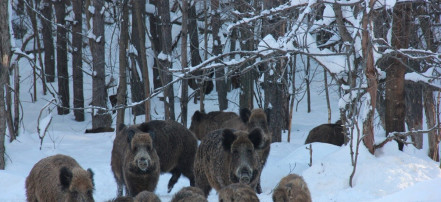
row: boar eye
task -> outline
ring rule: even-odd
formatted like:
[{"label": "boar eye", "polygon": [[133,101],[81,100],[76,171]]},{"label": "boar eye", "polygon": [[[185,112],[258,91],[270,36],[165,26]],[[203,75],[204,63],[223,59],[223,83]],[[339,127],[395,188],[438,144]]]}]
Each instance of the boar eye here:
[{"label": "boar eye", "polygon": [[251,149],[247,149],[247,153],[250,154],[252,154],[252,150]]},{"label": "boar eye", "polygon": [[233,149],[233,154],[238,154],[239,152],[239,151],[235,149],[234,151]]}]

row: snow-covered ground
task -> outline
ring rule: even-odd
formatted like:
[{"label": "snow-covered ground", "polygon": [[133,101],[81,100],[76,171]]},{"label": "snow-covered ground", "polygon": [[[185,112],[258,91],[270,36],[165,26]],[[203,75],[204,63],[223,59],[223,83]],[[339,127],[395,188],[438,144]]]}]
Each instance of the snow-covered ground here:
[{"label": "snow-covered ground", "polygon": [[[377,150],[376,155],[371,155],[362,145],[352,188],[349,184],[349,179],[352,169],[349,146],[338,147],[333,145],[318,143],[312,144],[312,166],[308,166],[311,156],[303,143],[310,129],[327,121],[327,110],[321,82],[313,83],[312,112],[307,114],[305,101],[301,102],[293,116],[291,142],[287,142],[287,131],[283,135],[283,141],[279,143],[273,143],[267,164],[263,171],[262,178],[263,193],[258,196],[263,201],[271,201],[272,191],[280,179],[290,173],[296,173],[303,176],[308,185],[314,201],[441,201],[441,173],[438,163],[427,158],[425,150],[418,150],[411,146],[405,147],[404,152],[398,152],[396,142],[389,142],[384,148]],[[116,184],[110,166],[111,150],[115,133],[84,134],[84,130],[91,127],[90,113],[86,117],[86,122],[75,122],[72,113],[64,116],[57,115],[53,105],[50,113],[53,118],[40,151],[40,140],[36,132],[37,118],[42,107],[50,100],[49,96],[39,96],[39,100],[35,103],[29,102],[30,97],[27,92],[22,92],[22,97],[24,112],[24,125],[16,142],[6,144],[7,158],[7,165],[6,170],[0,171],[0,201],[25,201],[25,180],[34,164],[45,157],[59,153],[69,155],[76,159],[83,168],[91,168],[95,173],[94,179],[96,187],[94,197],[96,201],[104,201],[116,197]],[[171,193],[167,193],[167,184],[171,174],[162,174],[155,193],[164,201],[169,201],[173,195],[181,188],[190,184],[187,178],[181,177]],[[338,112],[337,107],[338,99],[335,92],[331,90],[332,119],[334,123],[338,118]],[[216,100],[213,93],[207,97],[206,110],[212,111],[217,109]],[[155,118],[161,117],[162,105],[159,101],[153,99],[152,108],[159,113],[154,115]],[[200,106],[190,103],[189,110],[189,121],[194,111]],[[213,190],[208,197],[209,201],[217,201],[217,193]],[[380,127],[377,131],[376,139],[380,140],[385,133]],[[232,91],[229,95],[231,100],[238,99],[238,92]],[[229,111],[238,111],[238,107],[234,103],[230,103]],[[133,116],[127,115],[126,124],[133,123]],[[41,119],[48,116],[49,112],[45,109]],[[138,116],[137,123],[142,122],[142,116]],[[24,80],[23,85],[28,81]]]}]

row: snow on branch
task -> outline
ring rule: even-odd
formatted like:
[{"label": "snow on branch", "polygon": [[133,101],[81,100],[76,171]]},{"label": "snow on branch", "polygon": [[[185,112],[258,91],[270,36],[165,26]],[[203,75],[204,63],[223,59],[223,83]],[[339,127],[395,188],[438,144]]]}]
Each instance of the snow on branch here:
[{"label": "snow on branch", "polygon": [[407,145],[408,144],[414,144],[411,142],[406,142],[407,137],[412,136],[410,135],[415,135],[419,134],[420,135],[432,132],[436,130],[440,130],[441,128],[436,126],[426,130],[413,130],[406,132],[391,132],[389,133],[387,138],[384,141],[377,145],[375,145],[375,149],[381,148],[382,147],[387,143],[393,140],[395,140],[399,142],[401,142]]}]

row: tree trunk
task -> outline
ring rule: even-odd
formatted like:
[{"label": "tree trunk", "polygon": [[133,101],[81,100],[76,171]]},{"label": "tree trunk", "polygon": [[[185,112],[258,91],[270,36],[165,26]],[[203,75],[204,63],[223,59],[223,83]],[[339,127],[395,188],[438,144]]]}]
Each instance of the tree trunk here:
[{"label": "tree trunk", "polygon": [[80,0],[76,1],[72,1],[73,10],[75,18],[72,27],[72,44],[73,48],[72,53],[72,66],[73,88],[73,95],[74,115],[76,121],[85,121],[84,108],[83,80],[82,61],[82,16],[83,2]]},{"label": "tree trunk", "polygon": [[[212,16],[211,21],[213,41],[213,56],[219,55],[222,54],[222,43],[219,36],[219,31],[221,24],[219,5],[219,0],[211,0],[211,4]],[[227,91],[226,81],[225,76],[225,72],[224,67],[219,67],[215,70],[216,86],[216,90],[218,93],[219,110],[224,110],[228,108]]]},{"label": "tree trunk", "polygon": [[[141,64],[140,62],[141,67],[142,75],[144,86],[144,92],[145,98],[149,97],[150,95],[150,86],[149,75],[145,45],[145,23],[144,14],[143,14],[145,10],[145,1],[143,0],[141,1],[134,1],[134,10],[136,17],[138,37],[139,37],[139,56],[141,60]],[[145,116],[145,121],[147,122],[151,120],[150,115],[150,100],[148,100],[144,102]]]},{"label": "tree trunk", "polygon": [[93,33],[96,38],[92,40],[92,47],[93,51],[92,53],[93,61],[92,59],[93,67],[93,78],[92,85],[93,89],[92,96],[92,105],[96,107],[105,108],[103,109],[95,109],[92,115],[92,129],[103,127],[110,127],[112,123],[112,117],[106,109],[108,96],[107,95],[107,89],[105,81],[105,51],[104,22],[104,14],[100,12],[103,8],[104,0],[92,0],[93,7],[95,8],[95,12],[93,15]]},{"label": "tree trunk", "polygon": [[[153,52],[156,54],[160,53],[161,51],[162,46],[161,41],[161,36],[159,35],[161,28],[161,23],[159,17],[156,15],[150,15],[149,17],[150,31],[150,40]],[[154,62],[152,70],[153,68],[153,84],[155,89],[159,88],[162,86],[160,73],[159,66],[159,62],[155,57]],[[154,4],[157,9],[158,5],[158,0],[150,0],[150,4]]]},{"label": "tree trunk", "polygon": [[[273,142],[280,142],[281,138],[282,130],[289,128],[289,94],[287,81],[288,79],[286,71],[283,71],[287,64],[286,59],[281,59],[275,62],[266,64],[269,68],[273,66],[274,70],[273,74],[265,73],[265,107],[267,107],[270,103],[272,107],[269,115],[270,119],[269,124]],[[276,40],[285,33],[284,27],[285,25],[283,20],[277,17],[274,17],[270,19],[264,19],[263,23],[262,37],[271,34]],[[284,3],[286,1],[279,1],[263,0],[263,9],[270,9],[278,6]]]},{"label": "tree trunk", "polygon": [[[425,88],[424,90],[423,88],[423,93],[424,109],[426,118],[427,126],[429,129],[434,127],[437,125],[436,120],[436,107],[433,94],[434,91],[430,88]],[[429,150],[428,155],[431,159],[435,161],[439,161],[439,141],[438,130],[434,130],[429,133]]]},{"label": "tree trunk", "polygon": [[[117,102],[116,107],[121,107],[121,108],[117,110],[116,127],[120,125],[125,123],[125,108],[122,107],[126,104],[127,85],[126,78],[127,80],[126,70],[128,66],[127,50],[128,48],[128,32],[129,26],[128,9],[128,1],[126,0],[121,4],[121,16],[122,18],[120,22],[121,23],[120,27],[119,52],[119,85],[117,91]],[[118,132],[118,130],[120,129],[116,128]]]},{"label": "tree trunk", "polygon": [[[187,0],[183,0],[182,3],[182,15],[181,46],[181,61],[182,69],[188,68],[187,67],[187,49],[188,27],[188,2]],[[183,78],[182,82],[181,101],[180,99],[181,109],[181,123],[185,126],[187,126],[188,104],[188,80]]]},{"label": "tree trunk", "polygon": [[5,96],[4,98],[6,84],[8,75],[8,71],[10,63],[11,45],[9,21],[9,12],[8,7],[9,1],[0,1],[0,115],[1,113],[0,120],[0,170],[5,170],[5,147],[6,125],[6,116],[3,116],[6,114],[5,103]]},{"label": "tree trunk", "polygon": [[[405,112],[404,81],[404,77],[406,70],[404,65],[400,63],[400,60],[404,61],[405,57],[401,55],[397,55],[396,58],[390,58],[392,65],[385,70],[387,75],[386,80],[386,133],[387,135],[392,132],[405,132]],[[409,31],[411,20],[412,22],[410,15],[411,3],[397,3],[394,8],[393,14],[392,37],[392,44],[396,49],[407,48],[409,44]],[[403,151],[403,143],[398,142],[399,150]]]},{"label": "tree trunk", "polygon": [[[366,119],[363,122],[363,134],[364,136],[363,141],[366,146],[372,155],[375,151],[374,143],[375,144],[373,123],[374,119],[375,112],[376,106],[378,84],[377,81],[377,72],[375,68],[373,53],[373,47],[370,41],[371,37],[369,33],[371,28],[367,26],[372,23],[370,23],[370,14],[364,12],[362,22],[363,29],[362,34],[362,46],[363,58],[366,62],[366,68],[365,72],[367,80],[368,86],[367,90],[369,94],[370,100],[369,104],[370,104]],[[371,1],[369,7],[373,8],[373,1]],[[404,74],[403,76],[403,82],[404,80]]]},{"label": "tree trunk", "polygon": [[[171,28],[170,15],[169,0],[161,0],[158,7],[161,24],[161,31],[162,51],[159,55],[160,65],[161,72],[162,86],[168,85],[172,80],[172,76],[169,71],[172,66],[172,45]],[[173,86],[171,85],[164,88],[164,105],[165,119],[168,120],[168,119],[175,120],[174,107],[174,93]]]},{"label": "tree trunk", "polygon": [[[134,102],[138,102],[145,99],[145,92],[143,83],[141,80],[142,72],[138,72],[137,65],[141,66],[142,64],[140,53],[141,53],[140,42],[139,38],[138,21],[136,15],[136,10],[139,10],[140,8],[132,6],[132,27],[131,38],[130,40],[136,49],[139,54],[130,56],[131,60],[131,67],[130,84],[132,100]],[[135,116],[145,114],[145,105],[138,105],[132,108],[132,112]],[[134,5],[137,1],[131,3]]]},{"label": "tree trunk", "polygon": [[70,110],[69,109],[69,101],[70,97],[69,88],[69,80],[68,69],[67,60],[68,62],[67,53],[67,30],[63,27],[65,24],[66,11],[65,10],[65,1],[56,1],[54,4],[55,8],[57,24],[62,25],[62,26],[57,26],[57,68],[58,90],[58,95],[60,103],[58,103],[57,110],[58,114],[61,115],[68,114]]},{"label": "tree trunk", "polygon": [[306,71],[305,74],[306,91],[307,97],[307,113],[310,113],[311,111],[311,101],[310,84],[310,78],[312,78],[312,76],[310,74],[311,70],[310,69],[310,57],[307,57]]},{"label": "tree trunk", "polygon": [[52,34],[52,1],[50,0],[43,0],[41,7],[40,5],[41,11],[41,13],[43,17],[39,17],[42,25],[41,33],[42,32],[44,51],[45,52],[44,57],[44,68],[45,72],[46,82],[54,82],[55,80],[55,63],[54,58],[55,60],[54,50],[55,50],[54,46],[54,42]]}]

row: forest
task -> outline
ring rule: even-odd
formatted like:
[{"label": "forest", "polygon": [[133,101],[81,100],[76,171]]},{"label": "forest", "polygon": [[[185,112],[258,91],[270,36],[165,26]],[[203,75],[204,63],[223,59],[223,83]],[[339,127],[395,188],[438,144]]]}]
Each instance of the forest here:
[{"label": "forest", "polygon": [[[365,148],[373,155],[384,146],[396,142],[398,151],[411,144],[435,162],[439,162],[441,84],[440,79],[441,4],[437,1],[355,0],[108,0],[1,0],[0,8],[0,171],[7,167],[7,146],[24,133],[23,120],[26,115],[24,97],[32,103],[42,102],[37,124],[40,149],[51,125],[52,117],[40,117],[43,111],[53,108],[54,116],[73,115],[75,122],[91,121],[85,133],[112,132],[121,124],[129,125],[154,120],[174,120],[187,127],[195,110],[202,112],[261,108],[268,114],[268,128],[272,143],[290,141],[294,114],[301,109],[310,113],[314,106],[312,83],[320,81],[319,87],[325,96],[326,110],[321,111],[321,116],[326,117],[329,124],[337,117],[341,121],[353,168],[350,178],[350,187],[355,173],[360,146]],[[338,99],[336,110],[332,111],[332,98]],[[384,134],[376,134],[378,127],[382,128]]]}]

